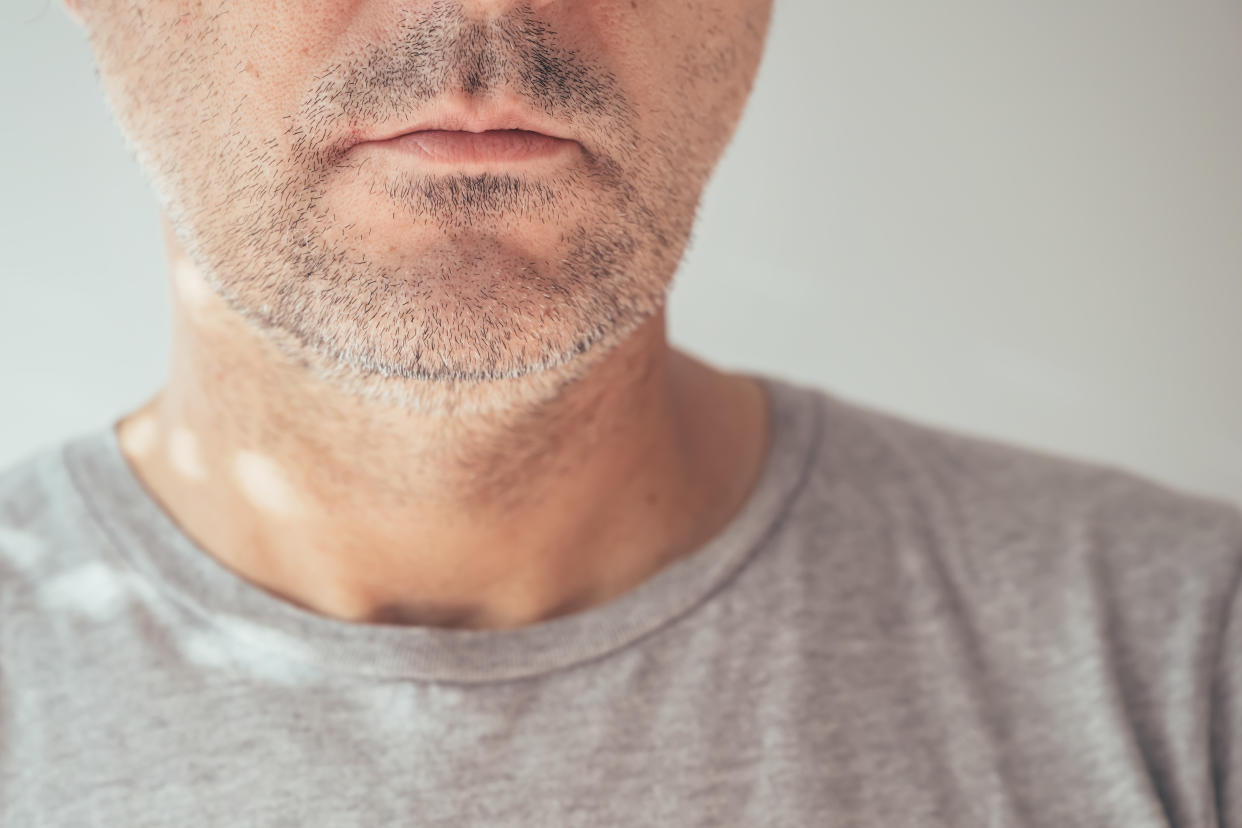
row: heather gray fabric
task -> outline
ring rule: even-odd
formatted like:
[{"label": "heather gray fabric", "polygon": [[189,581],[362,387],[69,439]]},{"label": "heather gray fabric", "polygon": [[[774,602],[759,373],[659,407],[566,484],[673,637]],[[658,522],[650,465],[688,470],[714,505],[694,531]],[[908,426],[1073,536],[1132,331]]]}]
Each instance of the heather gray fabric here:
[{"label": "heather gray fabric", "polygon": [[775,408],[773,451],[747,505],[713,541],[606,605],[513,631],[477,631],[352,624],[302,610],[247,582],[195,547],[132,475],[108,427],[35,452],[0,476],[0,822],[4,826],[678,826],[1186,826],[1242,825],[1242,612],[1229,613],[1242,572],[1242,510],[1106,467],[918,424],[793,381],[764,377]]}]

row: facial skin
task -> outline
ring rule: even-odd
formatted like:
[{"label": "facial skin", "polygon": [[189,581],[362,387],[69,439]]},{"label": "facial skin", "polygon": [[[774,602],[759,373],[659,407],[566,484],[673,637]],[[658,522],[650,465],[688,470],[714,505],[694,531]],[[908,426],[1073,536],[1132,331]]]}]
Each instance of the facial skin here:
[{"label": "facial skin", "polygon": [[[701,192],[736,127],[761,57],[772,0],[546,0],[534,3],[370,0],[82,0],[69,5],[88,33],[106,96],[163,209],[174,297],[173,371],[166,389],[117,428],[131,465],[198,544],[256,583],[318,612],[348,619],[467,626],[514,626],[608,599],[711,537],[743,501],[765,451],[764,400],[753,382],[718,372],[667,347],[663,304],[689,237]],[[535,114],[578,144],[571,153],[536,164],[446,168],[366,144],[452,106],[471,111],[497,104]]]}]

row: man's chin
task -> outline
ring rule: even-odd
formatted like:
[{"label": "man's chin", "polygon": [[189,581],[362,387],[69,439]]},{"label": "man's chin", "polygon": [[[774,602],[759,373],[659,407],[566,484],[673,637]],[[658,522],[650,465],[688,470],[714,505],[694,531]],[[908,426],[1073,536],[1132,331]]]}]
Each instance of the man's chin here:
[{"label": "man's chin", "polygon": [[[566,347],[558,347],[554,339],[545,340],[543,350],[527,350],[519,355],[501,352],[501,358],[478,359],[479,355],[450,348],[442,351],[414,349],[407,360],[394,359],[392,354],[380,355],[331,347],[323,341],[313,348],[306,348],[303,334],[267,331],[269,337],[298,364],[303,375],[338,397],[343,395],[364,403],[381,403],[413,414],[446,416],[527,413],[556,401],[573,384],[583,377],[641,324],[637,320],[627,330],[600,328]],[[503,339],[495,343],[501,350],[506,344]]]}]

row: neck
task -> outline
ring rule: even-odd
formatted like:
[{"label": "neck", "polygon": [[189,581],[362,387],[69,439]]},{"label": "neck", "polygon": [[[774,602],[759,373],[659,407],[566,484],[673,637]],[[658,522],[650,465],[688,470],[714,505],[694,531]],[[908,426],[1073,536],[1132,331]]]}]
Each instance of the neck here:
[{"label": "neck", "polygon": [[251,582],[312,611],[344,620],[480,628],[512,628],[608,601],[708,540],[739,509],[757,476],[766,448],[766,411],[760,388],[748,379],[723,375],[668,347],[661,312],[549,400],[521,388],[521,377],[491,392],[529,401],[464,413],[409,409],[337,393],[282,355],[204,287],[194,292],[181,284],[175,292],[171,381],[150,403],[121,421],[117,434],[135,472],[199,546]]}]

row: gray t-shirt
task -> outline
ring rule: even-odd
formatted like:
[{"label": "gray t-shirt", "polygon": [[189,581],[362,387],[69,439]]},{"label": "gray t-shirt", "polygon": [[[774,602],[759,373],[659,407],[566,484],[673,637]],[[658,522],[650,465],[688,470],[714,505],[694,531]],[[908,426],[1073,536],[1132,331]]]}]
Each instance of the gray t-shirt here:
[{"label": "gray t-shirt", "polygon": [[1242,826],[1242,614],[1232,608],[1242,571],[1242,511],[1236,505],[1175,490],[1126,471],[923,425],[789,380],[762,376],[774,403],[773,450],[745,507],[713,540],[609,603],[520,629],[479,631],[344,622],[302,609],[241,578],[195,545],[135,478],[108,426],[32,453],[0,475],[0,826],[532,826],[876,826],[1126,826]]}]

